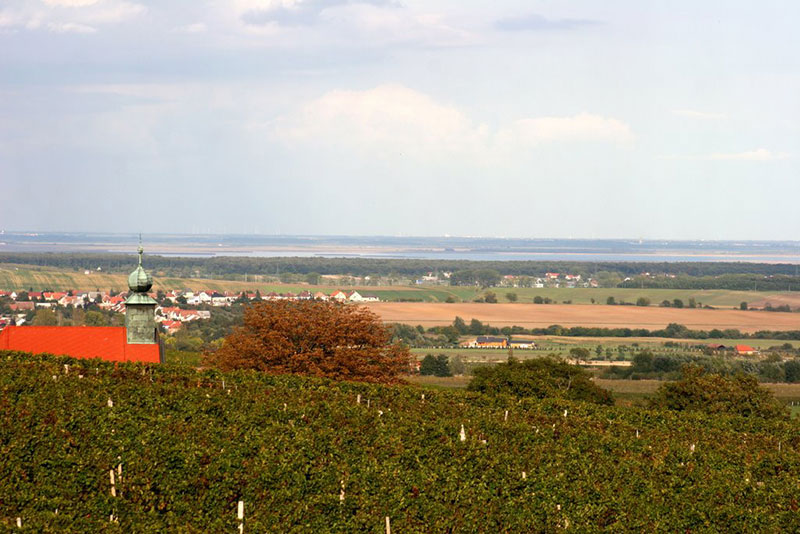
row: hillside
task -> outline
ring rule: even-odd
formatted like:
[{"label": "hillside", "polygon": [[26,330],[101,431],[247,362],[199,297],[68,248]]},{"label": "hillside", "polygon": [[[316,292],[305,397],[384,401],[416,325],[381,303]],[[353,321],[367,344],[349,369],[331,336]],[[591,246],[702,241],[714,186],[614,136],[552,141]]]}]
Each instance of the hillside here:
[{"label": "hillside", "polygon": [[[522,532],[559,530],[626,532],[797,531],[800,527],[796,490],[800,472],[800,433],[797,423],[688,415],[564,402],[485,398],[461,391],[375,386],[243,373],[224,374],[170,366],[120,365],[6,354],[0,355],[0,525],[9,531],[18,519],[26,531],[73,532],[235,531],[237,502],[244,501],[244,532],[383,532],[386,516],[395,532]],[[109,471],[115,469],[113,497]]]}]

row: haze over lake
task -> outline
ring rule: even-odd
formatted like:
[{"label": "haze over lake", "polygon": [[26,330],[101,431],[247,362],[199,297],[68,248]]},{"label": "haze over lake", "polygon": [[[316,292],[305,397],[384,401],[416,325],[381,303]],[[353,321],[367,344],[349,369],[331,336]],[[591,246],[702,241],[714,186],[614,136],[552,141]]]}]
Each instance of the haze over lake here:
[{"label": "haze over lake", "polygon": [[[144,237],[145,249],[151,254],[182,256],[333,257],[493,260],[498,261],[525,260],[580,261],[660,261],[669,262],[692,261],[716,261],[800,263],[800,241],[679,241],[623,239],[544,239],[538,238],[371,236],[316,236],[208,234],[149,234]],[[0,252],[66,252],[133,253],[139,237],[133,234],[71,233],[28,233],[6,232],[0,235]]]}]

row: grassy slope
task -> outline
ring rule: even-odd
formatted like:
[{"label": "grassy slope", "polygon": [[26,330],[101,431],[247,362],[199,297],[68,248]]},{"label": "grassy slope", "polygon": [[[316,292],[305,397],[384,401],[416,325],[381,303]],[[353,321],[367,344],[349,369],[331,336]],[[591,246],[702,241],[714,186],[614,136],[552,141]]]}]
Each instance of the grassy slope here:
[{"label": "grassy slope", "polygon": [[[83,532],[234,531],[237,500],[245,501],[245,532],[383,532],[384,517],[390,517],[395,532],[521,532],[562,530],[625,532],[798,531],[800,519],[797,513],[796,483],[800,475],[800,433],[796,424],[646,411],[635,408],[604,408],[579,403],[485,398],[458,391],[360,385],[238,373],[224,375],[162,365],[151,370],[136,366],[73,362],[68,374],[59,360],[0,358],[0,444],[0,525],[9,531],[18,516],[29,531]],[[108,471],[121,463],[124,467],[118,497],[111,497]],[[458,439],[463,424],[466,440]]]}]

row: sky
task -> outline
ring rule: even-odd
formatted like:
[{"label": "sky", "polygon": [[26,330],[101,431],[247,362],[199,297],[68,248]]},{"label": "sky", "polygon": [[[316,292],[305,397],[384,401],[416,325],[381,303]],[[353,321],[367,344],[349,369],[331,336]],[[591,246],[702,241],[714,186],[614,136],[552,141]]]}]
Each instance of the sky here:
[{"label": "sky", "polygon": [[0,0],[0,230],[33,231],[547,237],[678,239],[800,239],[800,157],[800,3],[789,1],[617,1],[497,0]]}]

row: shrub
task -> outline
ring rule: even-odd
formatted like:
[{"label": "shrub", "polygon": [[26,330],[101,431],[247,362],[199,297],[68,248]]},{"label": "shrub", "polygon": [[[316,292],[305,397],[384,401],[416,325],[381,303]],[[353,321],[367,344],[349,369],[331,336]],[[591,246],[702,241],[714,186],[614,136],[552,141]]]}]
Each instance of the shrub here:
[{"label": "shrub", "polygon": [[613,403],[611,395],[608,391],[597,386],[592,382],[589,373],[575,365],[571,365],[553,355],[532,359],[522,362],[510,357],[507,363],[501,363],[491,367],[481,367],[473,370],[473,377],[468,386],[468,390],[490,394],[509,394],[521,397],[552,398],[561,398],[609,405]]},{"label": "shrub", "polygon": [[681,370],[681,378],[677,381],[663,384],[650,402],[653,407],[664,408],[680,411],[699,411],[714,414],[730,414],[748,417],[759,417],[771,419],[785,419],[789,417],[784,405],[775,399],[770,391],[760,386],[754,376],[741,374],[728,377],[717,374],[706,373],[703,367],[688,365]]}]

